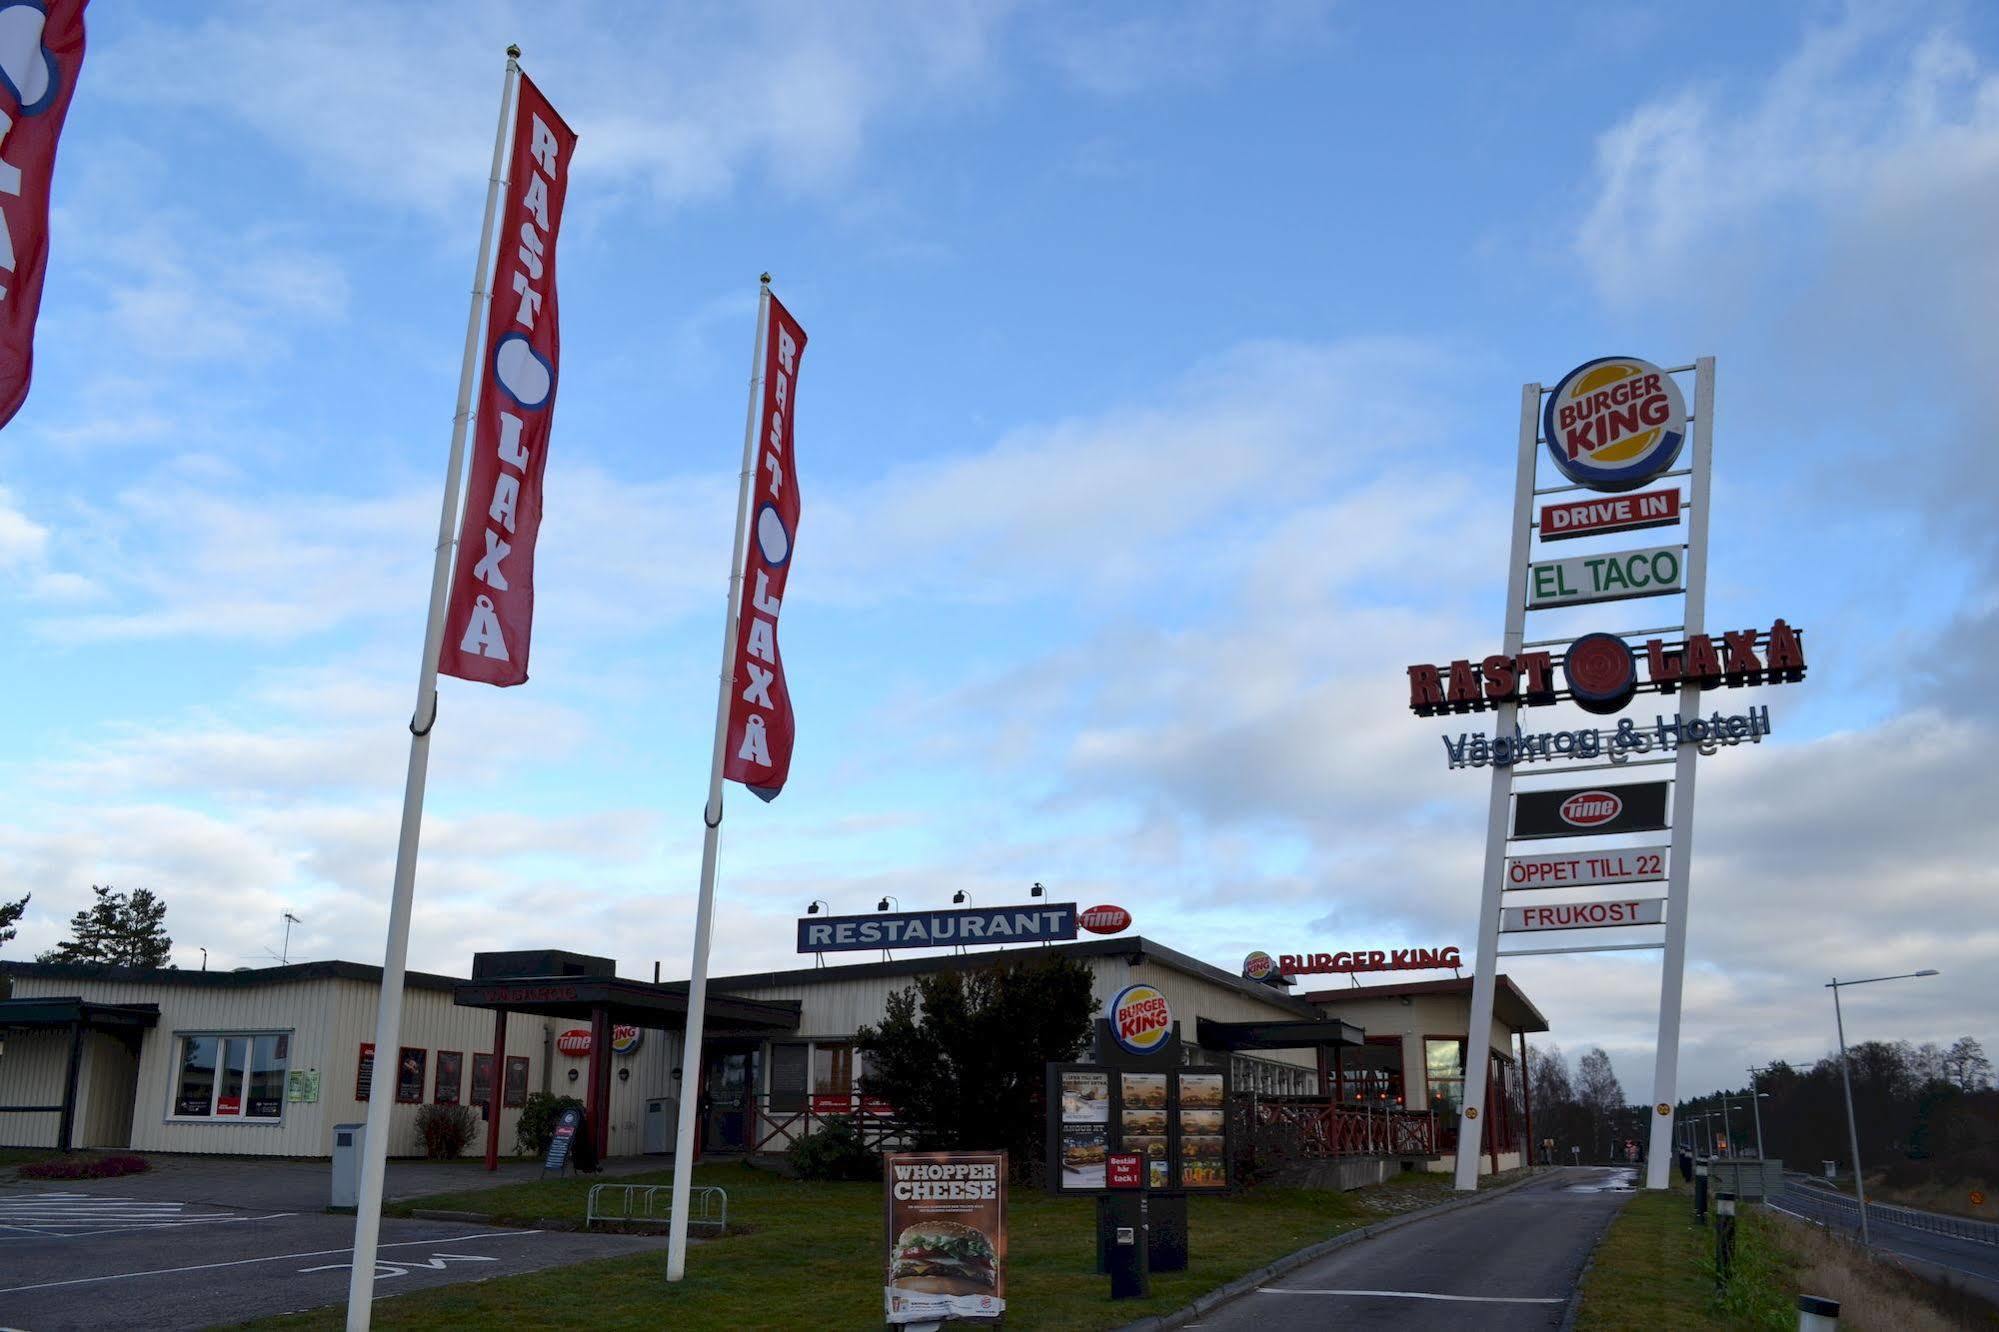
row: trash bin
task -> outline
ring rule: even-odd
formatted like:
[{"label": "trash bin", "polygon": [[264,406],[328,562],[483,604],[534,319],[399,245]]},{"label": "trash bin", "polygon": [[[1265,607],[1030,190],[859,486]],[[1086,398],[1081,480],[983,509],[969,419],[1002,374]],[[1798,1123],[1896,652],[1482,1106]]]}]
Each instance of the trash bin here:
[{"label": "trash bin", "polygon": [[331,1186],[330,1207],[353,1209],[358,1206],[361,1166],[366,1127],[365,1122],[334,1125],[331,1164]]}]

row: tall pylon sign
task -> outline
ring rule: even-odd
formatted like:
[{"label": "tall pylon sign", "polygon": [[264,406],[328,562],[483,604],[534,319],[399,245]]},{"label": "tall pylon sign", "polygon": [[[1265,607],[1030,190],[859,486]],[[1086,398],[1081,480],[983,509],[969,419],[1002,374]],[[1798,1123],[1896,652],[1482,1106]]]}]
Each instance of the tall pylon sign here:
[{"label": "tall pylon sign", "polygon": [[[1513,1145],[1487,1141],[1494,1118],[1485,1112],[1497,1079],[1490,1043],[1498,959],[1600,951],[1663,951],[1647,1188],[1665,1188],[1670,1161],[1692,862],[1697,765],[1702,758],[1762,741],[1772,730],[1768,706],[1702,712],[1707,692],[1801,680],[1806,670],[1802,634],[1780,618],[1710,635],[1705,614],[1714,424],[1714,360],[1663,368],[1632,356],[1608,356],[1583,363],[1550,387],[1522,386],[1503,638],[1496,652],[1408,666],[1411,710],[1422,717],[1462,715],[1470,729],[1442,737],[1447,767],[1491,769],[1487,832],[1462,1102],[1456,1125],[1456,1189],[1475,1189],[1481,1154],[1513,1151]],[[1666,609],[1638,616],[1625,603],[1651,600]],[[1548,725],[1522,724],[1523,711],[1543,709]]]}]

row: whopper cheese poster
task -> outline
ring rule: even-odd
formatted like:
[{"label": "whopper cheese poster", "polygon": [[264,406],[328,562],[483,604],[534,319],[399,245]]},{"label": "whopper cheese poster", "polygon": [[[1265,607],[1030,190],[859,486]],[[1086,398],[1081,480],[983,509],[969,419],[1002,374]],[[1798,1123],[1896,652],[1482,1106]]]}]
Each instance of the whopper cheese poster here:
[{"label": "whopper cheese poster", "polygon": [[887,1157],[885,1312],[889,1324],[926,1323],[942,1320],[998,1320],[1005,1311],[1006,1199],[1007,1157],[1004,1152],[897,1153]]}]

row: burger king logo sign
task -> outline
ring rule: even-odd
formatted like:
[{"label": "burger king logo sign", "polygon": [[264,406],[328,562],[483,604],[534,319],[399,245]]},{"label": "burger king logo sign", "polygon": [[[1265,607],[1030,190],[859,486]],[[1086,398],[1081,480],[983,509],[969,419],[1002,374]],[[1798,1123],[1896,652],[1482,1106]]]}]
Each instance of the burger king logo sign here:
[{"label": "burger king logo sign", "polygon": [[1266,952],[1256,951],[1247,955],[1244,961],[1242,973],[1244,977],[1252,980],[1261,981],[1270,977],[1276,968],[1275,960]]},{"label": "burger king logo sign", "polygon": [[1166,997],[1154,987],[1143,983],[1127,986],[1116,995],[1110,1007],[1109,1019],[1114,1037],[1130,1053],[1142,1055],[1155,1053],[1169,1040],[1172,1030],[1172,1014]]},{"label": "burger king logo sign", "polygon": [[1639,488],[1672,466],[1684,442],[1686,417],[1683,397],[1673,378],[1657,366],[1636,357],[1614,356],[1589,361],[1566,374],[1548,397],[1543,414],[1543,437],[1556,465],[1571,482],[1596,490],[1615,492]]}]

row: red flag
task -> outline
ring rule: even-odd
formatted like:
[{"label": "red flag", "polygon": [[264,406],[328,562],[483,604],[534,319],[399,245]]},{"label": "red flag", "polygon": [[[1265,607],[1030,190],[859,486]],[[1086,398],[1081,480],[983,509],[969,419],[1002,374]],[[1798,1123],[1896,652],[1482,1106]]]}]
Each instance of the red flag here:
[{"label": "red flag", "polygon": [[508,687],[526,681],[533,606],[533,560],[542,504],[542,486],[556,393],[559,356],[555,255],[575,135],[524,74],[520,76],[508,188],[501,210],[500,248],[459,545],[439,664],[441,674]]},{"label": "red flag", "polygon": [[742,783],[763,800],[773,800],[787,780],[794,739],[794,718],[777,643],[777,622],[800,512],[792,446],[797,372],[807,340],[805,334],[775,297],[771,296],[765,355],[761,444],[752,482],[750,526],[733,669],[734,682],[725,752],[724,777]]},{"label": "red flag", "polygon": [[47,4],[14,0],[0,4],[0,427],[11,421],[28,394],[32,371],[34,334],[49,253],[48,219],[53,168],[58,142],[85,53],[84,0],[47,0]]}]

